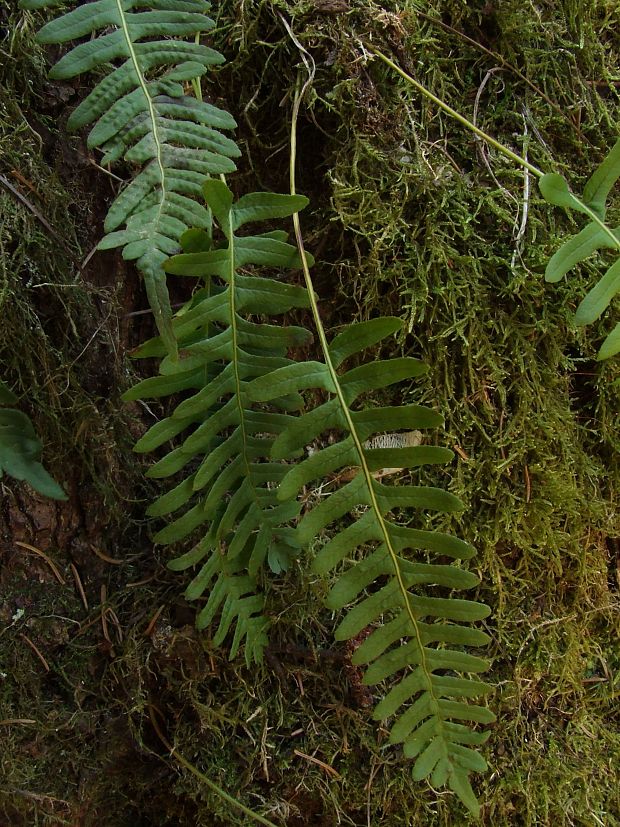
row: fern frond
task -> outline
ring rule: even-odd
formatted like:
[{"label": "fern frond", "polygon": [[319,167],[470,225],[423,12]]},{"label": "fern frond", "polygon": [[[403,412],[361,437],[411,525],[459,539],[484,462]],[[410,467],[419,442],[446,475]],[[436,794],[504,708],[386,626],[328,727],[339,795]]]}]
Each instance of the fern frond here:
[{"label": "fern frond", "polygon": [[204,184],[205,199],[225,239],[213,247],[209,235],[192,230],[182,239],[186,252],[168,260],[165,270],[176,275],[204,277],[208,284],[173,320],[173,332],[179,344],[179,360],[168,355],[160,337],[143,344],[136,356],[161,356],[160,376],[147,379],[125,394],[126,399],[161,397],[186,391],[172,415],[154,425],[136,444],[137,451],[151,451],[182,434],[182,441],[151,467],[148,476],[166,478],[184,471],[183,478],[148,509],[151,516],[181,513],[154,537],[159,544],[177,543],[203,526],[204,536],[189,552],[169,564],[178,571],[199,564],[203,566],[186,591],[188,599],[196,600],[209,593],[207,604],[198,615],[198,626],[206,626],[221,612],[216,641],[220,643],[234,624],[235,630],[231,658],[244,639],[246,660],[259,660],[266,637],[267,622],[262,613],[263,598],[255,594],[257,578],[266,561],[275,572],[285,568],[298,549],[298,536],[287,524],[299,515],[300,505],[294,501],[280,502],[276,489],[290,466],[270,459],[274,438],[292,419],[290,411],[298,409],[304,401],[297,392],[278,394],[269,407],[253,405],[247,391],[250,381],[293,364],[287,351],[312,340],[311,334],[299,327],[273,325],[254,320],[265,315],[275,316],[310,305],[307,290],[239,269],[257,265],[276,268],[301,266],[298,252],[279,231],[255,235],[236,234],[245,224],[289,215],[307,204],[306,198],[261,193],[244,196],[234,205],[232,194],[225,184],[213,178]]},{"label": "fern frond", "polygon": [[[167,257],[178,250],[178,240],[187,227],[210,228],[210,216],[204,206],[196,201],[206,176],[235,171],[234,158],[240,155],[237,145],[220,131],[232,129],[237,125],[228,113],[184,94],[183,83],[205,73],[209,67],[224,61],[219,53],[201,44],[171,38],[189,38],[213,27],[213,21],[205,15],[211,5],[203,0],[98,0],[80,6],[43,26],[37,37],[41,43],[62,43],[104,32],[75,46],[56,63],[49,76],[63,80],[97,68],[108,72],[71,115],[67,126],[74,130],[94,123],[88,138],[88,147],[103,150],[103,165],[122,159],[143,169],[122,191],[111,206],[104,225],[107,234],[99,245],[100,250],[123,245],[123,257],[136,263],[144,277],[146,290],[160,331],[169,351],[174,353],[176,347],[171,328],[171,311],[162,264]],[[38,9],[55,4],[54,0],[21,0],[22,9]]]},{"label": "fern frond", "polygon": [[[450,512],[463,507],[457,498],[438,488],[419,485],[385,485],[375,478],[375,471],[384,464],[401,468],[446,462],[451,453],[431,446],[400,444],[383,447],[377,436],[438,426],[442,418],[426,407],[411,405],[374,409],[360,405],[362,395],[423,374],[427,368],[415,358],[398,359],[342,370],[347,360],[401,329],[401,320],[381,318],[351,325],[330,343],[324,329],[313,289],[309,258],[305,251],[298,213],[293,214],[293,223],[315,326],[323,359],[304,370],[298,365],[283,366],[267,377],[256,377],[249,386],[249,397],[264,404],[281,393],[297,393],[309,387],[321,389],[328,398],[323,404],[293,420],[273,442],[272,459],[289,457],[329,431],[331,444],[318,449],[284,476],[278,494],[285,501],[326,471],[353,466],[359,469],[352,479],[304,515],[297,529],[302,546],[329,528],[331,537],[316,556],[313,567],[319,574],[339,570],[346,557],[348,564],[334,584],[327,603],[332,609],[343,609],[353,603],[336,631],[338,639],[354,639],[366,628],[371,633],[355,654],[355,663],[369,666],[363,681],[371,685],[388,678],[396,681],[374,712],[377,719],[395,718],[391,731],[392,743],[403,743],[406,754],[415,758],[414,779],[430,778],[434,786],[449,786],[473,814],[478,814],[479,808],[469,780],[470,773],[486,768],[485,760],[472,748],[487,738],[469,724],[491,722],[495,716],[485,707],[468,701],[486,694],[490,687],[470,676],[487,668],[487,662],[464,651],[460,647],[484,645],[489,638],[481,631],[463,624],[487,617],[489,607],[474,601],[441,596],[440,588],[470,590],[479,580],[465,568],[446,566],[443,557],[464,561],[475,553],[470,545],[452,535],[410,527],[410,508]],[[303,89],[296,92],[291,126],[290,191],[295,195],[296,123]],[[419,589],[425,585],[434,587],[430,597]],[[340,442],[334,442],[334,431],[340,434]]]},{"label": "fern frond", "polygon": [[[267,632],[270,623],[263,613],[265,596],[256,593],[256,579],[244,571],[245,561],[238,558],[231,561],[216,548],[211,551],[208,561],[204,563],[199,573],[187,587],[186,597],[189,601],[199,599],[206,592],[208,596],[207,602],[197,616],[196,625],[198,629],[208,628],[219,614],[219,622],[213,641],[215,646],[222,646],[234,623],[234,634],[230,649],[230,659],[235,658],[242,644],[247,665],[261,662],[264,649],[268,642]],[[182,571],[192,563],[180,558],[170,563],[171,570]]]},{"label": "fern frond", "polygon": [[[418,586],[438,586],[453,590],[472,589],[479,580],[467,570],[432,561],[434,556],[467,559],[475,553],[467,543],[444,533],[416,529],[396,522],[393,515],[412,508],[448,512],[462,508],[458,499],[442,489],[418,485],[385,485],[374,478],[373,472],[387,466],[410,468],[450,461],[453,452],[431,446],[368,448],[365,441],[382,432],[436,427],[442,420],[434,411],[416,405],[379,409],[358,409],[355,404],[361,395],[422,374],[426,367],[412,358],[373,363],[339,373],[336,368],[352,355],[401,328],[400,320],[382,318],[351,326],[327,347],[325,363],[285,366],[251,383],[250,394],[255,401],[268,402],[273,394],[294,393],[310,386],[323,389],[332,397],[318,408],[294,420],[274,441],[271,457],[278,460],[300,451],[328,429],[343,432],[340,441],[316,450],[290,470],[281,482],[278,495],[286,501],[313,480],[353,465],[360,469],[354,478],[303,516],[298,529],[300,545],[306,545],[328,528],[334,535],[316,555],[312,568],[323,575],[356,556],[362,547],[374,547],[362,560],[351,564],[333,585],[326,605],[336,611],[354,603],[335,632],[338,640],[351,640],[368,628],[374,630],[354,654],[353,663],[368,666],[363,683],[372,684],[398,676],[398,681],[375,709],[377,719],[395,718],[391,731],[391,743],[404,742],[406,754],[417,758],[412,774],[418,779],[431,776],[433,784],[448,784],[472,811],[478,810],[468,776],[486,766],[482,757],[462,744],[480,744],[486,737],[460,722],[490,722],[495,718],[487,708],[460,700],[476,698],[490,691],[488,686],[461,673],[477,673],[487,668],[487,662],[454,647],[483,645],[488,639],[483,632],[459,624],[486,618],[489,607],[473,601],[419,594]],[[342,525],[361,506],[368,510],[354,523]],[[413,552],[424,552],[424,562],[410,557]]]},{"label": "fern frond", "polygon": [[[549,261],[544,275],[547,282],[558,282],[575,266],[597,251],[603,249],[614,249],[620,254],[620,227],[611,228],[605,223],[606,213],[606,202],[610,192],[620,176],[620,138],[587,182],[581,199],[571,193],[567,183],[563,177],[557,174],[547,174],[540,179],[539,184],[542,195],[549,203],[582,213],[590,217],[590,222],[575,236],[565,242]],[[616,260],[582,300],[575,313],[575,324],[584,326],[594,322],[606,311],[613,299],[620,291],[620,258]],[[607,359],[620,351],[620,322],[602,343],[598,356],[599,360]]]}]

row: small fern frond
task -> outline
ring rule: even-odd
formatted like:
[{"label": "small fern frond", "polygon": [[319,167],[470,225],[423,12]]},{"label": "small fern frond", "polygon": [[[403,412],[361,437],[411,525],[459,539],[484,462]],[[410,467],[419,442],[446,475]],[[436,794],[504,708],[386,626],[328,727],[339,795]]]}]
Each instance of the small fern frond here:
[{"label": "small fern frond", "polygon": [[[221,647],[234,624],[234,634],[230,649],[230,660],[237,656],[239,649],[243,644],[245,660],[248,666],[262,661],[263,650],[268,643],[269,622],[263,613],[265,596],[256,593],[256,577],[243,571],[248,561],[238,558],[231,561],[215,547],[198,574],[188,586],[185,595],[188,600],[197,600],[207,593],[207,602],[197,615],[196,625],[199,630],[210,627],[219,614],[219,622],[213,640],[215,646]],[[192,565],[192,559],[179,558],[168,565],[172,570],[181,571]]]},{"label": "small fern frond", "polygon": [[201,526],[207,531],[192,550],[169,565],[178,570],[203,564],[187,591],[188,599],[198,599],[208,592],[208,603],[198,616],[198,626],[207,626],[222,611],[216,641],[221,642],[234,622],[236,626],[231,658],[245,638],[247,659],[259,659],[265,640],[266,620],[261,613],[264,599],[255,594],[257,578],[266,561],[274,572],[285,569],[298,548],[297,534],[287,524],[299,515],[300,505],[294,501],[280,502],[276,489],[290,466],[270,459],[274,438],[292,419],[289,411],[298,409],[304,401],[298,393],[282,393],[267,407],[253,405],[246,389],[251,381],[293,364],[287,355],[290,349],[309,343],[312,334],[300,327],[270,325],[250,318],[280,315],[292,309],[309,307],[307,290],[239,269],[259,265],[276,268],[300,266],[299,254],[280,231],[244,236],[236,233],[244,224],[285,216],[306,205],[306,198],[260,193],[244,196],[234,205],[232,194],[225,184],[213,178],[204,184],[205,199],[224,238],[213,247],[208,233],[192,230],[182,240],[186,252],[168,260],[165,267],[171,274],[204,278],[209,286],[197,292],[192,301],[175,316],[172,329],[179,344],[179,360],[167,355],[161,338],[152,339],[139,349],[137,357],[161,356],[160,376],[147,379],[125,394],[125,399],[163,397],[185,391],[185,397],[170,416],[154,425],[136,444],[136,451],[150,451],[183,434],[183,441],[161,458],[147,474],[161,479],[184,472],[181,480],[150,507],[151,517],[183,512],[154,537],[159,544],[181,542]]},{"label": "small fern frond", "polygon": [[64,501],[68,497],[58,483],[53,479],[40,462],[42,445],[37,436],[30,418],[21,411],[4,406],[14,405],[19,401],[4,382],[0,379],[0,480],[5,472],[15,479],[26,482],[37,491],[47,497]]},{"label": "small fern frond", "polygon": [[[598,250],[614,249],[620,254],[620,227],[611,228],[605,223],[606,213],[606,202],[610,192],[620,176],[620,138],[587,182],[581,199],[571,193],[567,183],[563,177],[557,174],[545,174],[539,181],[541,193],[547,202],[585,214],[591,221],[575,236],[565,242],[549,261],[544,275],[547,282],[558,282],[573,268]],[[591,324],[603,314],[620,290],[620,259],[619,257],[580,302],[575,314],[575,323],[580,326]],[[602,343],[598,356],[599,360],[607,359],[620,351],[620,322]]]},{"label": "small fern frond", "polygon": [[[78,7],[43,26],[37,37],[41,43],[62,43],[104,32],[77,45],[56,63],[49,76],[63,80],[97,68],[108,72],[71,115],[67,126],[74,130],[94,123],[88,138],[88,147],[103,150],[103,165],[122,159],[143,169],[122,191],[111,206],[104,225],[107,234],[99,244],[100,249],[124,246],[123,257],[136,263],[144,277],[146,290],[160,331],[170,352],[177,352],[170,321],[172,316],[162,264],[167,257],[178,250],[178,240],[187,227],[210,228],[210,216],[204,206],[196,201],[206,176],[235,171],[234,158],[240,155],[237,145],[220,131],[232,129],[237,125],[228,113],[184,94],[183,83],[204,74],[210,66],[223,62],[221,54],[201,44],[170,38],[193,37],[215,25],[205,14],[211,5],[203,0],[97,0]],[[22,9],[39,9],[55,4],[54,0],[21,0]]]}]

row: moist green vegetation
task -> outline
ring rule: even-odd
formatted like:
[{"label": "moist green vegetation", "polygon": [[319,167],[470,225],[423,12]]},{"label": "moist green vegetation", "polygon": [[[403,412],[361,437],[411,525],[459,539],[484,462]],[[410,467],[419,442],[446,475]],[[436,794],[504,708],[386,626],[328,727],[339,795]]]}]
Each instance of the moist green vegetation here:
[{"label": "moist green vegetation", "polygon": [[33,41],[36,27],[20,13],[3,11],[2,26],[7,33],[0,78],[0,359],[2,378],[18,399],[16,406],[31,416],[44,446],[43,462],[57,479],[78,485],[88,478],[114,505],[114,489],[119,487],[118,465],[131,440],[126,432],[126,414],[118,411],[114,386],[122,372],[118,351],[118,294],[121,288],[105,271],[106,263],[84,264],[97,233],[97,202],[109,192],[107,181],[86,196],[88,185],[97,182],[98,175],[91,175],[89,161],[78,142],[60,144],[54,134],[73,90],[68,87],[55,87],[45,80],[46,59]]},{"label": "moist green vegetation", "polygon": [[[569,2],[527,7],[516,2],[419,5],[503,58],[495,58],[418,14],[413,3],[397,15],[390,5],[224,3],[212,11],[217,25],[211,41],[229,61],[205,87],[206,100],[220,100],[238,119],[240,144],[251,160],[233,181],[237,192],[286,188],[288,113],[300,56],[276,15],[279,8],[317,63],[317,77],[300,132],[298,189],[312,200],[305,222],[306,246],[314,253],[323,319],[333,334],[342,323],[389,312],[407,319],[398,353],[421,357],[432,369],[402,400],[430,403],[448,423],[437,444],[457,447],[458,463],[424,480],[445,484],[468,505],[465,514],[431,526],[456,532],[477,547],[482,600],[494,607],[490,622],[497,721],[486,750],[493,772],[477,781],[485,825],[619,825],[618,645],[618,363],[594,361],[608,327],[602,320],[584,332],[571,327],[572,313],[606,257],[583,263],[569,285],[545,286],[545,263],[564,238],[579,227],[572,216],[544,204],[531,181],[525,233],[519,238],[525,177],[408,89],[382,65],[360,61],[364,37],[395,55],[405,69],[470,118],[480,89],[476,123],[542,167],[562,171],[580,190],[616,139],[618,14],[612,2]],[[148,721],[149,702],[162,711],[168,739],[203,772],[272,820],[292,825],[455,825],[468,823],[458,803],[412,784],[409,768],[370,719],[371,705],[346,647],[332,643],[337,618],[323,607],[328,585],[310,574],[305,558],[283,577],[264,583],[273,610],[271,644],[265,667],[248,670],[191,629],[192,615],[178,598],[178,575],[168,575],[147,556],[131,560],[140,532],[135,524],[106,550],[129,561],[93,571],[93,583],[104,582],[123,635],[120,641],[111,622],[111,651],[103,635],[96,592],[86,613],[71,588],[38,583],[50,574],[45,564],[9,581],[26,596],[26,616],[12,624],[18,605],[3,619],[1,719],[35,719],[36,724],[1,724],[7,733],[0,796],[4,819],[13,824],[246,824],[167,757]],[[101,287],[60,287],[75,280],[75,268],[34,216],[2,190],[2,220],[11,231],[1,334],[9,386],[28,397],[50,470],[63,482],[71,477],[61,462],[66,444],[77,443],[79,473],[96,481],[112,514],[123,507],[102,448],[119,440],[118,406],[75,378],[81,350],[96,329],[87,319]],[[7,169],[18,168],[45,197],[45,217],[74,247],[72,227],[92,220],[86,198],[80,215],[66,216],[72,171],[42,153],[19,111],[35,105],[30,88],[44,95],[42,56],[17,16],[5,71],[2,119],[16,140],[2,145]],[[50,615],[96,621],[80,638],[64,641]],[[19,633],[35,641],[52,668],[47,675]],[[73,388],[70,407],[59,409],[53,388]],[[48,550],[70,583],[65,549]],[[610,222],[618,224],[618,191],[610,196]],[[35,283],[53,282],[42,305]],[[294,750],[332,766],[338,777]],[[44,315],[52,300],[59,305],[51,320]],[[162,607],[158,622],[149,630],[149,619]],[[538,88],[536,93],[507,63]],[[149,584],[128,586],[152,574]]]}]

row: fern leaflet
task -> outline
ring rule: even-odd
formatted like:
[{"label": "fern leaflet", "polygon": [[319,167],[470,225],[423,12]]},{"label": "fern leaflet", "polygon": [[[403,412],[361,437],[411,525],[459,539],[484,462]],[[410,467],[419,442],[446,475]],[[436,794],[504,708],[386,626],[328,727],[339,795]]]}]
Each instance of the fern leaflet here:
[{"label": "fern leaflet", "polygon": [[5,472],[16,479],[25,481],[41,494],[54,499],[66,500],[67,496],[61,487],[49,474],[40,462],[42,446],[36,434],[31,420],[24,413],[13,408],[4,407],[17,403],[17,398],[4,382],[0,379],[0,480]]}]

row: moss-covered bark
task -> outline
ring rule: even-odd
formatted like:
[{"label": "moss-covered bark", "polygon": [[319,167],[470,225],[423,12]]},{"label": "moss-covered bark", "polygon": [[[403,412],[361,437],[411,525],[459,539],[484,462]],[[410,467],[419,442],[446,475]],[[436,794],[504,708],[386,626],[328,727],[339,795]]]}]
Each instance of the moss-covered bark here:
[{"label": "moss-covered bark", "polygon": [[[457,450],[450,488],[468,504],[458,532],[477,546],[482,598],[494,607],[491,623],[498,721],[487,751],[492,772],[477,784],[487,825],[620,825],[617,701],[619,362],[595,363],[595,353],[610,323],[604,319],[585,333],[570,326],[571,314],[600,265],[595,259],[560,288],[543,284],[544,263],[573,225],[569,216],[546,205],[524,175],[417,96],[363,48],[369,42],[382,47],[435,93],[544,169],[558,169],[580,186],[616,139],[618,118],[618,11],[606,0],[556,0],[540,5],[518,2],[344,3],[219,3],[215,46],[229,59],[204,90],[236,115],[246,160],[232,183],[238,191],[287,188],[289,102],[300,66],[299,53],[277,15],[282,13],[317,64],[317,74],[300,127],[300,188],[313,202],[304,224],[327,325],[389,309],[410,323],[399,349],[429,362],[429,377],[405,396],[431,404],[446,417],[446,432],[436,440]],[[123,409],[117,398],[127,373],[126,349],[147,334],[145,317],[124,315],[144,307],[134,273],[115,258],[96,255],[80,267],[98,238],[104,205],[116,184],[91,164],[80,141],[58,130],[81,90],[45,81],[45,56],[32,44],[33,19],[11,10],[2,23],[10,32],[2,78],[2,173],[43,216],[54,232],[10,192],[0,187],[1,301],[0,365],[45,439],[47,464],[71,492],[70,504],[51,508],[9,483],[2,490],[3,632],[0,725],[6,732],[0,818],[10,824],[158,825],[247,823],[169,759],[148,722],[149,702],[164,714],[168,739],[208,775],[275,822],[291,825],[454,825],[468,823],[458,803],[411,782],[409,767],[376,730],[348,651],[333,644],[334,618],[321,605],[329,584],[311,578],[304,565],[267,585],[274,618],[273,648],[263,669],[250,673],[192,630],[192,613],[180,598],[182,579],[163,570],[141,524],[141,474],[128,453],[131,439],[148,422],[148,411]],[[57,565],[64,586],[44,558],[14,541],[35,546]],[[83,581],[88,609],[82,601],[71,564]],[[337,777],[307,757],[332,766]],[[619,215],[617,193],[609,215]]]}]

